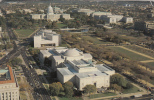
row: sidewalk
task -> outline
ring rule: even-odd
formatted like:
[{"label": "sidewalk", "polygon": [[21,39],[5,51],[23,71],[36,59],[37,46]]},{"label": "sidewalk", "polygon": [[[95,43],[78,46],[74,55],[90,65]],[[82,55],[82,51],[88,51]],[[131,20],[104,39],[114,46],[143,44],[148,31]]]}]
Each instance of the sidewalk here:
[{"label": "sidewalk", "polygon": [[112,96],[102,97],[90,99],[86,97],[86,98],[83,99],[86,100],[93,100],[106,99],[112,98],[123,97],[128,97],[139,94],[145,95],[143,94],[149,94],[151,92],[146,92],[148,91],[143,88],[132,82],[131,81],[132,84],[141,90],[143,91],[141,92],[132,93],[124,94],[119,94],[115,96]]}]

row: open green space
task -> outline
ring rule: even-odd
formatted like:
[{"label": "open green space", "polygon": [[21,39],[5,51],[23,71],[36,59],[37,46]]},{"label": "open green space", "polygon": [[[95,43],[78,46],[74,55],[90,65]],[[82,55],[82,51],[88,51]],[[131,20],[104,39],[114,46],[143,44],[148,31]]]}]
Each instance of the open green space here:
[{"label": "open green space", "polygon": [[132,60],[141,61],[148,60],[152,60],[148,58],[140,55],[132,52],[119,47],[108,47],[111,49],[126,56],[127,57],[128,57]]},{"label": "open green space", "polygon": [[113,96],[117,94],[114,93],[100,93],[98,94],[89,95],[91,96],[88,98],[92,99],[93,98],[97,98],[109,96]]},{"label": "open green space", "polygon": [[133,45],[129,45],[124,47],[131,49],[132,50],[134,50],[138,52],[143,53],[152,57],[154,57],[154,51],[145,49],[144,48]]},{"label": "open green space", "polygon": [[82,97],[73,97],[69,98],[63,97],[59,97],[58,96],[59,100],[83,100]]},{"label": "open green space", "polygon": [[67,25],[61,23],[57,23],[58,28],[63,28]]},{"label": "open green space", "polygon": [[111,44],[111,42],[104,42],[103,40],[99,40],[97,37],[93,36],[83,36],[84,39],[95,44]]},{"label": "open green space", "polygon": [[124,91],[122,93],[126,94],[131,93],[141,92],[138,90],[140,89],[134,86],[132,88],[128,89],[124,89]]},{"label": "open green space", "polygon": [[33,29],[17,29],[15,30],[20,38],[25,38],[32,34],[35,30]]},{"label": "open green space", "polygon": [[148,64],[146,65],[153,66],[154,68],[154,62],[145,63]]}]

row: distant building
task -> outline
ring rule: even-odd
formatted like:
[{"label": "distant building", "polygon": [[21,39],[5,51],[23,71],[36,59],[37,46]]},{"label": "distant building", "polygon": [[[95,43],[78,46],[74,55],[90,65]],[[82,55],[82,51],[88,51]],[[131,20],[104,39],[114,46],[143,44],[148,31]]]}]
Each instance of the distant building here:
[{"label": "distant building", "polygon": [[150,18],[154,17],[154,13],[151,13],[146,16]]},{"label": "distant building", "polygon": [[64,47],[59,47],[55,48],[47,50],[41,50],[40,53],[40,58],[41,62],[43,62],[45,58],[43,57],[48,57],[51,61],[51,68],[55,71],[57,71],[57,79],[62,83],[66,83],[64,82],[71,81],[79,90],[83,90],[83,86],[84,87],[89,84],[95,85],[97,89],[98,88],[102,88],[102,87],[106,88],[110,86],[110,75],[113,75],[115,72],[116,71],[112,69],[106,65],[102,64],[95,64],[92,62],[92,58],[91,54],[87,53],[84,53],[78,49],[74,48],[69,48],[71,49]]},{"label": "distant building", "polygon": [[135,30],[143,31],[149,34],[152,34],[153,36],[154,32],[154,22],[144,21],[146,22],[142,21],[139,21],[141,22],[135,22],[134,27]]},{"label": "distant building", "polygon": [[7,14],[16,13],[16,11],[10,10],[5,10],[6,15]]},{"label": "distant building", "polygon": [[55,12],[53,13],[59,14],[63,14],[63,9],[61,9],[55,6],[53,10]]},{"label": "distant building", "polygon": [[86,9],[76,9],[72,11],[75,12],[76,12],[88,15],[89,16],[94,12],[96,12],[94,10]]},{"label": "distant building", "polygon": [[91,17],[98,16],[108,15],[112,15],[111,12],[93,12],[91,15]]},{"label": "distant building", "polygon": [[[71,18],[70,18],[70,14],[64,14],[64,13],[60,13],[60,11],[59,8],[54,8],[54,10],[53,10],[53,8],[51,7],[51,5],[49,6],[47,10],[47,14],[31,14],[31,18],[36,20],[41,20],[41,19],[44,20],[45,19],[45,20],[49,20],[49,21],[58,21],[58,19],[60,19],[60,18],[65,18],[66,20],[70,20]],[[56,11],[54,12],[54,11]],[[55,14],[56,13],[56,14]]]},{"label": "distant building", "polygon": [[26,13],[25,14],[34,12],[30,9],[24,9],[22,10],[18,10],[22,13]]},{"label": "distant building", "polygon": [[126,23],[133,23],[133,18],[131,17],[123,17],[122,21]]},{"label": "distant building", "polygon": [[5,67],[4,66],[0,67],[0,100],[19,100],[19,87],[16,79],[15,74],[11,67],[9,66]]},{"label": "distant building", "polygon": [[85,14],[89,16],[93,17],[98,20],[102,20],[109,24],[112,23],[110,24],[120,22],[129,23],[133,23],[133,18],[131,17],[125,17],[122,15],[112,15],[112,13],[110,12],[95,12],[94,10],[86,9],[76,9],[71,12],[76,12]]},{"label": "distant building", "polygon": [[52,30],[42,30],[38,32],[34,37],[34,47],[38,47],[39,49],[39,47],[48,46],[59,46],[61,42],[61,35],[56,33],[57,32],[53,32]]}]

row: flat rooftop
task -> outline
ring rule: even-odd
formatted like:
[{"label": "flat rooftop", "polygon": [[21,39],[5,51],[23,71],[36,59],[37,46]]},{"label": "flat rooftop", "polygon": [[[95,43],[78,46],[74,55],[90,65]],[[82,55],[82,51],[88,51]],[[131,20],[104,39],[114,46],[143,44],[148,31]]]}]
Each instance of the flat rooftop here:
[{"label": "flat rooftop", "polygon": [[99,64],[95,65],[96,68],[102,72],[109,71],[113,71],[113,69],[104,64]]},{"label": "flat rooftop", "polygon": [[0,66],[0,84],[10,83],[14,83],[15,81],[13,72],[11,67],[9,66]]}]

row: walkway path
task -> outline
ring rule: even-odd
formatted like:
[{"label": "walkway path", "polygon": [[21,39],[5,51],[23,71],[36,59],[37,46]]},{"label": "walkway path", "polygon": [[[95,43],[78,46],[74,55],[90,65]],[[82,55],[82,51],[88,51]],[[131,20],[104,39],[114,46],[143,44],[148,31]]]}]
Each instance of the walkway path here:
[{"label": "walkway path", "polygon": [[145,61],[141,61],[139,62],[145,63],[154,62],[154,60],[143,60]]},{"label": "walkway path", "polygon": [[154,58],[145,54],[141,53],[138,52],[127,48],[122,46],[117,46],[119,47],[132,52],[140,55],[146,57],[150,59],[153,59],[154,61]]},{"label": "walkway path", "polygon": [[[97,98],[89,99],[91,100],[96,100],[105,99],[105,100],[110,98],[123,97],[129,97],[133,95],[142,94],[142,95],[151,93],[149,92],[148,92],[143,88],[137,85],[137,84],[131,83],[138,88],[140,88],[138,89],[143,91],[141,92],[131,93],[125,94],[121,94],[114,96],[110,96]],[[88,100],[88,99],[84,99],[87,100]]]}]

